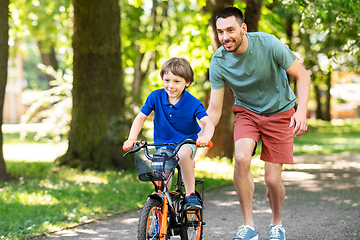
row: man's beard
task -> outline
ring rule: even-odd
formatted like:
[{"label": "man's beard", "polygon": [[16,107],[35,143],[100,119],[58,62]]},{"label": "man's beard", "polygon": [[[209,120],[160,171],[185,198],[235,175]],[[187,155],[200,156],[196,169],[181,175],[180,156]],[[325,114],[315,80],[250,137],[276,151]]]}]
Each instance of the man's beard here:
[{"label": "man's beard", "polygon": [[227,42],[223,42],[223,45],[226,51],[231,52],[236,52],[240,47],[243,41],[243,35],[239,35],[241,36],[241,40],[238,46],[237,47],[236,45],[234,50],[226,50],[228,49],[224,46],[226,43]]}]

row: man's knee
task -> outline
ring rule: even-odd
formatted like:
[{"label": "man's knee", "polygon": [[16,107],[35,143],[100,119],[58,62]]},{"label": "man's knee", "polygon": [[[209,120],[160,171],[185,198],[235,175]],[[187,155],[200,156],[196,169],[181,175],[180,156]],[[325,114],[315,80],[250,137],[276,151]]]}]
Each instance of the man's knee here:
[{"label": "man's knee", "polygon": [[251,159],[251,155],[247,154],[243,152],[239,152],[235,153],[235,167],[238,166],[245,166],[250,165]]},{"label": "man's knee", "polygon": [[282,185],[281,173],[279,174],[278,172],[274,172],[268,173],[270,172],[265,172],[264,178],[265,180],[265,182],[268,188],[277,187]]}]

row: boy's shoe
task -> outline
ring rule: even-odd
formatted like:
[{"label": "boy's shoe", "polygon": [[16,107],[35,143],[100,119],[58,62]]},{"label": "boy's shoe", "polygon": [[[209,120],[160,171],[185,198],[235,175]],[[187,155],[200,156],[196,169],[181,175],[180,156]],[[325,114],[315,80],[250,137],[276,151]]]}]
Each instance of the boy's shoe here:
[{"label": "boy's shoe", "polygon": [[258,240],[258,236],[257,232],[253,227],[245,225],[239,227],[238,231],[234,239],[232,240]]},{"label": "boy's shoe", "polygon": [[200,202],[198,198],[195,194],[196,193],[191,193],[190,195],[185,197],[185,209],[188,210],[195,210],[202,209],[201,203]]},{"label": "boy's shoe", "polygon": [[287,239],[285,237],[285,230],[282,225],[271,225],[270,227],[269,236],[269,240],[283,240]]}]

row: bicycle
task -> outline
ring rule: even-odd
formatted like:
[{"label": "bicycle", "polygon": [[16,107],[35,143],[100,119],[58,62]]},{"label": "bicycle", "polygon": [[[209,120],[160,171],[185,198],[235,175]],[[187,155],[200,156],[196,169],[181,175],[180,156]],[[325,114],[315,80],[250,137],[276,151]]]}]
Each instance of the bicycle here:
[{"label": "bicycle", "polygon": [[[185,199],[184,184],[181,177],[181,169],[177,163],[179,159],[177,154],[181,146],[185,144],[196,144],[195,140],[185,140],[179,143],[147,143],[144,139],[139,142],[135,142],[133,149],[125,153],[124,157],[129,154],[139,152],[142,148],[145,156],[141,156],[139,153],[134,155],[134,160],[138,174],[138,178],[142,181],[151,181],[155,188],[154,192],[148,196],[147,200],[141,209],[138,227],[138,240],[168,240],[172,236],[180,235],[181,240],[202,240],[203,228],[205,224],[203,220],[202,209],[192,210],[188,210],[184,209]],[[165,147],[167,146],[176,146],[171,155],[164,151],[160,151],[150,154],[148,147]],[[175,185],[175,190],[170,192],[165,183],[175,174],[175,169],[177,169],[177,179]],[[199,199],[202,207],[203,205],[203,200],[204,180],[195,180],[195,186],[202,185],[201,195],[196,189],[195,193]],[[208,147],[212,147],[212,142],[209,142]]]}]

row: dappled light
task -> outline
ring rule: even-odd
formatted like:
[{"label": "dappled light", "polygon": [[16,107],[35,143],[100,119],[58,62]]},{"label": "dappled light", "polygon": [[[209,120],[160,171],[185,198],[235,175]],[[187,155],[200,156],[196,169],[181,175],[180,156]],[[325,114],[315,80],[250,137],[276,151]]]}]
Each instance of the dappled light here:
[{"label": "dappled light", "polygon": [[238,206],[239,204],[238,200],[233,200],[235,201],[220,202],[222,201],[209,201],[210,203],[220,206],[225,207],[234,206]]},{"label": "dappled light", "polygon": [[6,195],[2,195],[2,200],[5,202],[13,203],[15,202],[20,203],[26,205],[34,205],[32,206],[39,205],[52,205],[57,204],[60,202],[58,200],[51,195],[43,192],[33,193],[20,192],[16,194]]},{"label": "dappled light", "polygon": [[67,148],[67,144],[68,143],[64,142],[59,144],[15,144],[17,145],[4,144],[3,148],[4,153],[4,157],[6,160],[19,161],[54,161],[58,157],[64,154]]},{"label": "dappled light", "polygon": [[73,181],[77,182],[74,184],[78,184],[86,182],[88,183],[103,184],[108,184],[108,180],[100,178],[101,177],[92,176],[82,175],[79,175],[75,176],[69,176],[65,179],[69,181]]},{"label": "dappled light", "polygon": [[124,224],[130,224],[128,225],[134,224],[138,222],[138,218],[127,218],[129,219],[125,219],[120,222]]}]

